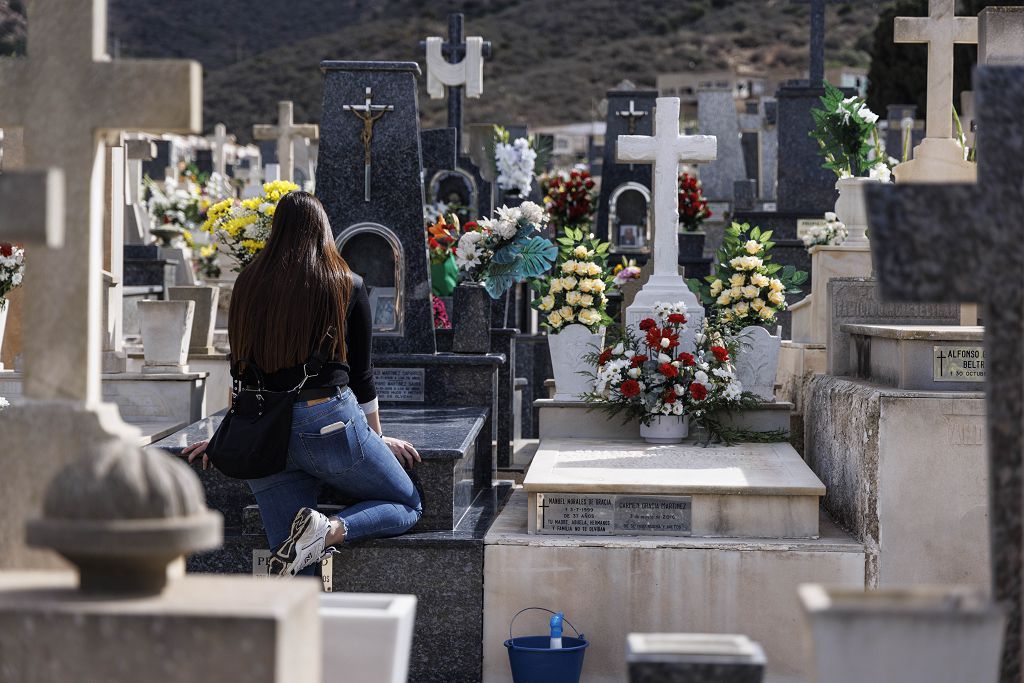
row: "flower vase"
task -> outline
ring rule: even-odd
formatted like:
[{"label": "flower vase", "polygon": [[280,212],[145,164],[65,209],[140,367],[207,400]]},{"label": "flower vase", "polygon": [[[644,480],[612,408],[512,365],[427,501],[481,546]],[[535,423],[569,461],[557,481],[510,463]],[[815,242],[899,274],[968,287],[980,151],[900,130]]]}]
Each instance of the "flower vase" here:
[{"label": "flower vase", "polygon": [[604,344],[605,328],[601,327],[597,332],[591,332],[587,326],[578,323],[569,325],[555,333],[548,331],[548,343],[555,383],[554,401],[581,401],[581,395],[594,391],[595,379],[589,374],[590,366],[584,358],[587,353],[600,352]]},{"label": "flower vase", "polygon": [[485,354],[490,351],[490,314],[491,300],[483,284],[475,282],[463,282],[455,288],[453,296],[453,309],[451,313],[453,336],[453,351],[457,353],[470,353]]},{"label": "flower vase", "polygon": [[775,382],[778,370],[781,347],[781,333],[773,335],[765,328],[758,326],[749,326],[742,329],[737,336],[741,347],[736,353],[735,364],[736,378],[740,383],[743,390],[755,394],[764,401],[771,402],[775,401],[774,392]]},{"label": "flower vase", "polygon": [[[0,298],[0,350],[2,350],[6,325],[8,313],[10,308],[10,304],[8,300],[4,298]],[[0,360],[0,369],[3,369],[3,364]]]},{"label": "flower vase", "polygon": [[842,245],[847,246],[863,246],[868,244],[865,196],[865,187],[867,183],[880,182],[879,180],[864,177],[840,178],[836,183],[835,188],[840,193],[835,205],[835,212],[840,220],[845,224],[848,234]]},{"label": "flower vase", "polygon": [[650,424],[640,423],[640,436],[649,443],[664,444],[673,444],[682,442],[688,435],[689,431],[688,416],[664,415],[658,415],[651,418]]}]

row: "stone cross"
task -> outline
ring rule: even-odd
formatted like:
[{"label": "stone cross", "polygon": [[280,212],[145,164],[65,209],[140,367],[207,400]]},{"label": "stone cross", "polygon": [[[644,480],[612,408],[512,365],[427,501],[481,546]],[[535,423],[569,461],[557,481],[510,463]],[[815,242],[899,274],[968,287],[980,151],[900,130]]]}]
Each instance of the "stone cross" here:
[{"label": "stone cross", "polygon": [[65,178],[65,249],[35,249],[26,273],[26,304],[25,319],[25,396],[37,399],[67,399],[91,404],[99,401],[99,311],[101,278],[104,160],[101,138],[103,131],[132,129],[198,132],[201,122],[201,68],[197,62],[178,60],[111,60],[106,53],[106,0],[35,0],[28,5],[27,58],[0,59],[0,127],[23,127],[27,169],[63,168]]},{"label": "stone cross", "polygon": [[955,0],[929,0],[929,15],[925,17],[896,17],[894,27],[894,43],[926,43],[928,47],[926,138],[952,138],[952,127],[954,44],[976,44],[978,40],[978,22],[976,17],[955,17]]},{"label": "stone cross", "polygon": [[652,276],[637,295],[633,305],[627,309],[626,322],[629,327],[635,327],[639,320],[649,315],[654,303],[685,301],[688,313],[687,333],[690,340],[703,317],[703,309],[678,272],[678,176],[680,163],[711,162],[717,157],[717,141],[714,136],[700,135],[679,135],[680,98],[663,97],[656,100],[654,136],[627,135],[618,137],[616,143],[616,160],[625,163],[649,163],[653,165],[652,181],[654,244],[654,266]]},{"label": "stone cross", "polygon": [[293,101],[279,101],[278,106],[278,124],[257,124],[253,126],[253,137],[257,140],[276,140],[278,163],[281,167],[280,176],[282,180],[292,181],[294,174],[294,159],[293,138],[300,136],[315,140],[319,138],[319,128],[317,124],[295,124],[293,116]]},{"label": "stone cross", "polygon": [[221,123],[216,123],[214,130],[214,134],[210,144],[213,152],[213,171],[224,177],[226,173],[226,148],[231,139],[227,134],[225,124]]},{"label": "stone cross", "polygon": [[364,123],[361,137],[364,153],[364,201],[369,202],[371,198],[370,192],[371,182],[371,163],[372,157],[371,148],[374,124],[390,111],[394,111],[394,105],[372,105],[372,87],[365,87],[365,102],[361,105],[343,105],[343,110],[351,112]]},{"label": "stone cross", "polygon": [[[429,37],[419,45],[426,50],[428,93],[432,99],[439,99],[445,95],[441,86],[447,86],[448,128],[456,128],[456,148],[458,155],[462,155],[462,89],[464,83],[467,97],[476,98],[482,94],[482,67],[484,59],[490,59],[492,55],[492,43],[479,37],[464,38],[464,14],[451,12],[448,16],[448,39],[444,42],[439,37]],[[459,65],[454,68],[446,67],[442,57],[446,60],[448,65]]]},{"label": "stone cross", "polygon": [[811,29],[810,33],[809,86],[813,88],[821,88],[824,80],[825,25],[825,10],[827,4],[836,4],[848,2],[850,0],[795,0],[802,4],[810,4],[811,10]]},{"label": "stone cross", "polygon": [[628,134],[633,135],[636,131],[636,125],[637,121],[645,116],[647,116],[648,112],[635,110],[635,100],[630,100],[629,106],[628,110],[616,112],[616,116],[618,116],[626,119],[628,124]]},{"label": "stone cross", "polygon": [[977,115],[978,183],[870,185],[866,189],[873,258],[881,295],[889,300],[923,302],[977,302],[983,305],[987,370],[985,386],[987,402],[991,579],[994,598],[1010,606],[1001,681],[1020,681],[1022,556],[1024,546],[1022,470],[1024,466],[1024,359],[1024,252],[1020,247],[1018,226],[1024,224],[1024,134],[1019,125],[1020,112],[1024,110],[1024,67],[978,67],[974,78]]}]

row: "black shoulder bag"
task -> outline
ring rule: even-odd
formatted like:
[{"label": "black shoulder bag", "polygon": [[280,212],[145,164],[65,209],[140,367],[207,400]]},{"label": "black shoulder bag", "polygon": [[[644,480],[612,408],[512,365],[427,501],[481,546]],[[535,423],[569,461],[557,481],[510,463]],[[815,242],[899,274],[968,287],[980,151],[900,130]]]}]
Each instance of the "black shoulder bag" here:
[{"label": "black shoulder bag", "polygon": [[299,393],[310,378],[318,375],[324,363],[322,354],[318,350],[301,366],[302,378],[296,386],[286,391],[273,391],[266,389],[265,374],[252,361],[242,361],[238,364],[245,367],[244,378],[255,379],[255,388],[244,385],[242,376],[233,382],[232,405],[207,447],[206,452],[216,468],[229,477],[241,479],[257,479],[281,472],[286,468],[292,421],[292,412]]}]

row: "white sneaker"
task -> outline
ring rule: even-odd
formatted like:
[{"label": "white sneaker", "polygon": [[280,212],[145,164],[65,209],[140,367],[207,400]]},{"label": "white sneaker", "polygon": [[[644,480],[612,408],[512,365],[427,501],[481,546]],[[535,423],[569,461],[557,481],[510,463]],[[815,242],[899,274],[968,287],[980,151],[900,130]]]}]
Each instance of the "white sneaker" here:
[{"label": "white sneaker", "polygon": [[268,573],[272,575],[285,576],[294,576],[307,567],[320,561],[327,553],[326,540],[331,528],[329,518],[318,511],[308,508],[301,508],[293,520],[289,536],[272,555],[268,563]]}]

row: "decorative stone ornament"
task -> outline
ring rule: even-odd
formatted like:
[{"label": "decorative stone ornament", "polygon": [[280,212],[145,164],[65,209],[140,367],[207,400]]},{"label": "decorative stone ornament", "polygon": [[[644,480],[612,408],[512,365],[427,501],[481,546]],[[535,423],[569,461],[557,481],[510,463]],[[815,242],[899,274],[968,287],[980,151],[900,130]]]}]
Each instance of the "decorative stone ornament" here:
[{"label": "decorative stone ornament", "polygon": [[223,522],[221,514],[206,508],[202,485],[186,464],[173,456],[157,452],[145,452],[125,441],[115,439],[78,458],[57,474],[46,490],[42,518],[28,521],[26,528],[29,546],[53,549],[77,567],[80,575],[80,589],[85,592],[160,594],[168,582],[168,566],[180,557],[194,552],[219,548],[223,539]]},{"label": "decorative stone ornament", "polygon": [[426,38],[427,86],[427,92],[432,99],[443,99],[445,95],[445,87],[465,86],[465,95],[470,98],[479,98],[483,91],[483,38],[476,36],[465,37],[465,57],[457,63],[449,63],[442,54],[443,38],[434,36]]},{"label": "decorative stone ornament", "polygon": [[584,358],[587,353],[600,352],[604,344],[605,329],[601,328],[598,333],[591,332],[589,328],[581,324],[570,324],[556,333],[548,331],[548,341],[556,390],[554,401],[581,401],[580,395],[594,391],[594,378],[586,373],[590,367]]},{"label": "decorative stone ornament", "polygon": [[196,303],[192,301],[153,301],[138,301],[138,311],[143,343],[145,361],[142,369],[143,373],[182,373],[188,371],[187,360]]},{"label": "decorative stone ornament", "polygon": [[742,329],[738,336],[742,348],[736,353],[736,376],[744,391],[752,392],[765,401],[774,401],[774,386],[778,369],[781,344],[781,334],[773,335],[765,328],[758,326],[749,326]]}]

